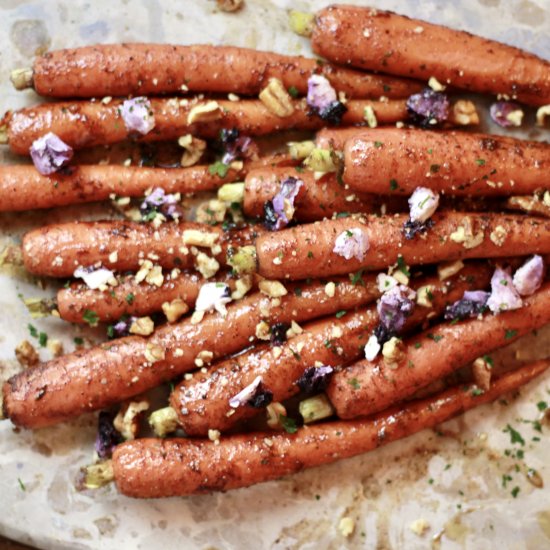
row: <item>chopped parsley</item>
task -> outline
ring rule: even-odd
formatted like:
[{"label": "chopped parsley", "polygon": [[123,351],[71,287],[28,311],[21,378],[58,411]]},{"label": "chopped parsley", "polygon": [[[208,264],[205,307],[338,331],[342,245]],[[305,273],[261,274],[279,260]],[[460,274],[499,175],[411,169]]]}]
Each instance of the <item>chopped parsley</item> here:
[{"label": "chopped parsley", "polygon": [[298,429],[295,420],[286,416],[282,414],[279,414],[279,420],[285,431],[290,434],[296,433]]},{"label": "chopped parsley", "polygon": [[79,337],[75,337],[73,340],[74,344],[78,346],[84,345],[83,344],[84,342],[83,338]]},{"label": "chopped parsley", "polygon": [[517,486],[512,489],[511,494],[515,499],[520,491],[520,488]]},{"label": "chopped parsley", "polygon": [[299,297],[302,296],[302,289],[300,287],[296,287],[294,290],[295,295]]},{"label": "chopped parsley", "polygon": [[299,92],[297,88],[294,86],[292,86],[288,88],[288,92],[291,97],[296,98],[299,96]]},{"label": "chopped parsley", "polygon": [[484,392],[481,388],[475,387],[473,387],[471,391],[471,395],[475,397],[479,396],[484,394]]},{"label": "chopped parsley", "polygon": [[363,268],[357,271],[357,272],[350,275],[350,279],[353,285],[357,285],[358,284],[361,286],[365,286],[365,284],[362,278],[362,277],[364,270]]},{"label": "chopped parsley", "polygon": [[491,356],[487,355],[484,355],[482,358],[485,363],[492,367],[494,366],[494,362]]},{"label": "chopped parsley", "polygon": [[335,316],[339,319],[340,318],[344,316],[347,312],[346,310],[341,310],[337,312]]},{"label": "chopped parsley", "polygon": [[543,401],[539,401],[537,404],[537,407],[539,411],[545,411],[548,407],[548,406],[547,402]]},{"label": "chopped parsley", "polygon": [[40,332],[38,337],[38,341],[41,347],[45,347],[47,344],[48,339],[48,335],[44,332]]},{"label": "chopped parsley", "polygon": [[443,339],[443,337],[442,335],[438,335],[431,333],[430,333],[426,336],[430,339],[437,343]]},{"label": "chopped parsley", "polygon": [[509,339],[513,338],[517,335],[518,331],[516,330],[511,329],[507,329],[505,332],[505,339]]},{"label": "chopped parsley", "polygon": [[378,148],[382,147],[383,143],[384,142],[379,141],[375,141],[374,143],[374,147],[377,148]]},{"label": "chopped parsley", "polygon": [[510,434],[511,443],[514,444],[518,443],[523,446],[524,444],[525,446],[525,441],[519,432],[513,428],[510,424],[507,424],[506,428],[502,431],[507,432]]},{"label": "chopped parsley", "polygon": [[414,348],[417,349],[421,348],[422,346],[421,342],[417,342],[414,344]]},{"label": "chopped parsley", "polygon": [[312,251],[308,251],[307,256],[310,259],[314,257],[312,256],[314,256]]},{"label": "chopped parsley", "polygon": [[127,294],[125,298],[126,302],[130,305],[134,302],[135,296],[134,294],[130,292],[130,293]]},{"label": "chopped parsley", "polygon": [[476,162],[478,166],[484,166],[486,162],[484,159],[476,159]]},{"label": "chopped parsley", "polygon": [[208,166],[208,170],[211,175],[218,175],[218,177],[222,178],[226,177],[227,174],[230,166],[220,161],[216,161],[216,162]]},{"label": "chopped parsley", "polygon": [[84,312],[83,316],[83,320],[91,326],[96,326],[98,323],[99,318],[97,314],[97,313],[92,310],[86,309]]},{"label": "chopped parsley", "polygon": [[346,382],[356,390],[360,389],[360,385],[357,379],[355,377],[351,379]]},{"label": "chopped parsley", "polygon": [[345,218],[349,217],[350,215],[350,213],[348,212],[340,212],[336,214],[336,219]]},{"label": "chopped parsley", "polygon": [[410,271],[403,257],[404,256],[399,255],[397,259],[397,267],[402,273],[408,277],[410,277]]},{"label": "chopped parsley", "polygon": [[19,486],[22,491],[26,491],[26,487],[22,480],[19,477],[17,478]]},{"label": "chopped parsley", "polygon": [[28,327],[29,332],[32,338],[38,338],[38,332],[36,328],[31,324],[30,323],[27,325]]},{"label": "chopped parsley", "polygon": [[398,186],[397,180],[393,179],[391,179],[390,182],[390,190],[394,191],[395,190],[399,187]]}]

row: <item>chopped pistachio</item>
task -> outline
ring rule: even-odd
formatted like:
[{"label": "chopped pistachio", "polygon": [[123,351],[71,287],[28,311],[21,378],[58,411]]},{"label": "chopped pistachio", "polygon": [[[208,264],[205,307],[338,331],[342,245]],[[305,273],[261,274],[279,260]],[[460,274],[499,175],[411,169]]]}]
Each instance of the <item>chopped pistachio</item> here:
[{"label": "chopped pistachio", "polygon": [[330,402],[325,394],[320,394],[304,400],[299,403],[299,411],[306,424],[327,418],[334,414],[334,410]]},{"label": "chopped pistachio", "polygon": [[307,158],[316,147],[315,141],[307,140],[306,141],[296,142],[288,142],[287,144],[290,155],[292,159],[299,160]]},{"label": "chopped pistachio", "polygon": [[274,280],[263,280],[259,282],[259,288],[262,293],[272,298],[278,298],[284,296],[289,292],[287,290],[281,282]]},{"label": "chopped pistachio", "polygon": [[291,10],[289,14],[289,24],[292,31],[297,34],[301,36],[308,37],[313,33],[313,29],[315,24],[315,15],[310,13],[302,12],[294,10]]},{"label": "chopped pistachio", "polygon": [[97,489],[113,481],[114,479],[114,474],[111,459],[100,463],[87,466],[84,470],[84,477],[83,484],[86,489]]},{"label": "chopped pistachio", "polygon": [[179,424],[178,420],[178,416],[175,410],[171,407],[164,407],[166,408],[159,409],[153,412],[149,417],[148,422],[157,437],[165,437],[176,430]]},{"label": "chopped pistachio", "polygon": [[322,172],[323,174],[329,172],[337,172],[341,163],[341,160],[335,151],[331,149],[314,148],[304,161],[304,166],[315,172]]},{"label": "chopped pistachio", "polygon": [[242,203],[244,199],[245,187],[244,182],[238,182],[236,183],[227,183],[220,187],[217,194],[218,200],[222,201],[226,203]]},{"label": "chopped pistachio", "polygon": [[146,346],[145,354],[145,358],[152,363],[165,359],[165,350],[159,345],[148,342]]}]

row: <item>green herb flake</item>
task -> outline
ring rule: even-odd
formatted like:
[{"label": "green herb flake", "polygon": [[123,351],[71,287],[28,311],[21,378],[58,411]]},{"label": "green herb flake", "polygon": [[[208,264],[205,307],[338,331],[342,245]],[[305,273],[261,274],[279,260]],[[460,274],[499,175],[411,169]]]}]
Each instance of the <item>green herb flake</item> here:
[{"label": "green herb flake", "polygon": [[217,175],[221,178],[225,178],[229,170],[229,165],[226,164],[220,161],[216,161],[216,162],[208,166],[208,170],[211,175]]},{"label": "green herb flake", "polygon": [[314,256],[312,251],[308,251],[307,256],[310,259],[312,259]]},{"label": "green herb flake", "polygon": [[451,464],[449,462],[444,468],[445,471],[450,469],[451,468]]},{"label": "green herb flake", "polygon": [[135,296],[134,294],[130,292],[130,293],[127,294],[125,298],[125,301],[130,305],[134,302]]},{"label": "green herb flake", "polygon": [[417,342],[414,344],[414,348],[417,349],[421,348],[422,347],[422,343],[421,342]]},{"label": "green herb flake", "polygon": [[73,340],[74,344],[78,346],[80,346],[84,344],[84,342],[83,338],[79,337],[75,337]]},{"label": "green herb flake", "polygon": [[296,433],[298,429],[295,420],[282,414],[279,414],[279,420],[284,429],[287,433],[292,434]]},{"label": "green herb flake", "polygon": [[297,88],[294,86],[292,86],[288,88],[288,92],[291,97],[296,98],[299,96],[299,92]]},{"label": "green herb flake", "polygon": [[350,275],[350,279],[352,283],[354,286],[358,284],[361,286],[365,286],[365,284],[362,277],[364,270],[363,268],[357,271],[357,272]]},{"label": "green herb flake", "polygon": [[39,345],[42,347],[46,347],[48,340],[48,335],[44,332],[40,332],[38,338]]},{"label": "green herb flake", "polygon": [[348,212],[341,212],[336,214],[336,219],[346,218],[350,216],[350,213]]},{"label": "green herb flake", "polygon": [[92,327],[97,326],[99,318],[97,314],[97,313],[92,310],[86,309],[84,312],[82,319]]},{"label": "green herb flake", "polygon": [[506,340],[514,338],[518,333],[518,331],[513,329],[507,329],[505,332],[505,338]]},{"label": "green herb flake", "polygon": [[31,337],[36,338],[38,338],[38,333],[37,329],[33,325],[29,323],[27,326]]},{"label": "green herb flake", "polygon": [[397,267],[405,276],[410,277],[410,271],[403,257],[404,256],[399,255],[397,259]]},{"label": "green herb flake", "polygon": [[476,159],[476,164],[479,166],[484,166],[486,162],[484,159]]},{"label": "green herb flake", "polygon": [[426,336],[430,339],[437,343],[443,339],[443,337],[442,335],[438,335],[431,333],[430,333]]},{"label": "green herb flake", "polygon": [[337,319],[339,319],[344,316],[347,312],[346,310],[339,310],[335,315]]},{"label": "green herb flake", "polygon": [[484,394],[484,392],[481,388],[475,387],[471,389],[471,395],[475,397],[479,396]]},{"label": "green herb flake", "polygon": [[485,355],[482,357],[484,362],[490,366],[491,368],[494,366],[494,362],[491,356],[487,355]]},{"label": "green herb flake", "polygon": [[510,435],[511,443],[514,444],[518,443],[523,446],[524,444],[525,446],[525,441],[519,432],[513,428],[509,423],[503,431],[504,432],[508,432]]},{"label": "green herb flake", "polygon": [[294,290],[295,295],[299,297],[302,296],[302,289],[300,287],[296,287]]},{"label": "green herb flake", "polygon": [[383,146],[383,142],[379,141],[375,141],[374,143],[374,147],[377,148],[381,148]]},{"label": "green herb flake", "polygon": [[390,182],[390,190],[393,191],[397,190],[398,186],[398,184],[397,180],[393,179],[391,179]]},{"label": "green herb flake", "polygon": [[356,390],[360,389],[360,385],[357,379],[355,377],[351,379],[346,382]]},{"label": "green herb flake", "polygon": [[540,401],[537,403],[537,407],[539,411],[545,411],[548,407],[548,405],[546,401]]},{"label": "green herb flake", "polygon": [[517,486],[512,489],[511,494],[514,497],[512,498],[516,498],[518,495],[520,491],[520,488]]},{"label": "green herb flake", "polygon": [[17,479],[19,486],[22,491],[26,491],[26,487],[22,480],[18,477]]}]

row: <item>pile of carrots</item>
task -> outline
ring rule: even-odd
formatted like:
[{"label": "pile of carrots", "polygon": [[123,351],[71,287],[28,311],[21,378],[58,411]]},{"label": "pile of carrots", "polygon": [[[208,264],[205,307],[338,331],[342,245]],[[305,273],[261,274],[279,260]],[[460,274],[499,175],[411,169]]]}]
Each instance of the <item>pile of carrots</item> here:
[{"label": "pile of carrots", "polygon": [[[39,209],[111,199],[127,216],[120,220],[53,224],[26,233],[21,246],[24,267],[35,276],[71,279],[59,292],[51,313],[73,323],[109,323],[109,340],[21,371],[3,384],[3,415],[17,426],[34,429],[65,421],[87,412],[100,411],[96,462],[85,470],[84,486],[96,487],[113,480],[121,493],[142,498],[187,495],[243,487],[362,453],[437,424],[522,386],[548,368],[550,361],[539,361],[495,377],[487,354],[550,322],[550,283],[544,282],[546,258],[550,251],[550,201],[545,187],[550,163],[550,145],[455,129],[480,123],[474,103],[443,94],[463,90],[499,95],[521,110],[516,101],[537,107],[541,124],[550,110],[550,63],[523,51],[462,32],[378,10],[334,5],[314,14],[292,13],[293,30],[311,37],[313,50],[328,62],[225,46],[105,45],[50,52],[37,58],[32,68],[13,71],[13,84],[59,100],[5,114],[0,137],[14,153],[33,156],[34,165],[0,166],[0,212]],[[183,156],[177,166],[78,164],[79,150],[129,141],[137,144],[178,140]],[[315,138],[289,144],[288,152],[266,152],[258,137],[289,129],[316,133]],[[170,383],[169,405],[151,412],[146,391]],[[442,380],[473,362],[471,382],[441,391]],[[208,191],[218,193],[198,208],[193,222],[181,199]],[[156,437],[143,437],[145,415]]]}]

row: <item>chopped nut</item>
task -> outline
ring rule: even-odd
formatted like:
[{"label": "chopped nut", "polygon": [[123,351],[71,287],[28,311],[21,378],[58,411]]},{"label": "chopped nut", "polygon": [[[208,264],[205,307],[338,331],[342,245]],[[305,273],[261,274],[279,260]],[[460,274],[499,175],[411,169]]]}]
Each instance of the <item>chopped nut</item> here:
[{"label": "chopped nut", "polygon": [[204,350],[200,352],[199,353],[195,359],[195,365],[198,367],[202,367],[206,364],[212,363],[211,362],[214,356],[213,352],[205,350]]},{"label": "chopped nut", "polygon": [[133,334],[144,336],[148,336],[154,332],[154,322],[150,317],[146,316],[147,317],[142,317],[135,320],[130,327],[129,332]]},{"label": "chopped nut", "polygon": [[261,340],[270,340],[271,334],[270,327],[268,323],[264,321],[262,321],[256,325],[255,333],[256,337],[257,338]]},{"label": "chopped nut", "polygon": [[231,93],[229,93],[228,96],[228,100],[234,102],[236,102],[240,100],[240,98],[237,94]]},{"label": "chopped nut", "polygon": [[388,368],[393,369],[397,368],[400,361],[404,358],[405,354],[402,340],[394,336],[388,341],[383,345],[382,352],[384,362]]},{"label": "chopped nut", "polygon": [[352,535],[355,529],[355,522],[353,518],[349,517],[344,517],[339,521],[338,529],[343,536],[348,537]]},{"label": "chopped nut", "polygon": [[213,277],[220,269],[220,265],[218,261],[214,258],[210,257],[206,254],[200,251],[197,255],[195,265],[197,269],[202,275],[206,279]]},{"label": "chopped nut", "polygon": [[116,263],[118,260],[118,251],[115,251],[110,254],[109,253],[108,259],[110,263]]},{"label": "chopped nut", "polygon": [[439,279],[442,281],[447,279],[453,276],[459,272],[464,268],[464,263],[460,260],[450,262],[446,262],[439,264],[437,268],[438,272]]},{"label": "chopped nut", "polygon": [[187,124],[192,124],[198,122],[202,123],[215,121],[222,117],[222,111],[220,106],[217,101],[207,101],[207,102],[196,105],[189,111],[187,119]]},{"label": "chopped nut", "polygon": [[208,436],[209,440],[215,442],[219,442],[220,436],[221,436],[221,432],[218,430],[213,429],[209,429],[208,432]]},{"label": "chopped nut", "polygon": [[181,357],[185,354],[184,353],[183,349],[179,348],[176,348],[173,353],[174,357]]},{"label": "chopped nut", "polygon": [[274,346],[272,350],[273,351],[273,355],[275,359],[279,358],[282,354],[283,349],[279,346]]},{"label": "chopped nut", "polygon": [[281,282],[274,280],[261,280],[258,286],[261,292],[268,296],[272,298],[278,298],[284,296],[289,292],[287,290]]},{"label": "chopped nut", "polygon": [[253,286],[253,279],[251,275],[246,275],[241,278],[236,280],[235,285],[235,290],[233,291],[231,296],[233,300],[238,300],[243,298],[246,294]]},{"label": "chopped nut", "polygon": [[21,366],[27,368],[36,366],[40,361],[38,353],[30,342],[26,340],[22,340],[15,349],[15,355],[17,360]]},{"label": "chopped nut", "polygon": [[134,440],[137,434],[139,427],[139,418],[141,414],[149,408],[149,403],[146,401],[142,401],[138,402],[131,402],[123,406],[115,418],[113,424],[117,431],[119,431],[125,440]]},{"label": "chopped nut", "polygon": [[511,123],[511,125],[515,127],[519,127],[521,126],[523,121],[524,113],[522,109],[515,109],[507,114],[506,116],[506,120]]},{"label": "chopped nut", "polygon": [[341,338],[343,334],[343,331],[341,327],[339,326],[334,326],[332,327],[331,336],[333,338]]},{"label": "chopped nut", "polygon": [[215,244],[219,237],[218,233],[210,233],[203,231],[194,229],[190,229],[183,232],[183,243],[188,246],[194,246],[210,248]]},{"label": "chopped nut", "polygon": [[463,218],[462,225],[458,227],[455,231],[450,234],[450,239],[454,242],[463,244],[464,248],[469,249],[475,248],[483,242],[484,236],[483,230],[481,230],[475,234],[471,217],[467,216]]},{"label": "chopped nut", "polygon": [[311,13],[297,11],[295,10],[290,10],[289,17],[289,24],[292,31],[298,35],[308,37],[312,34],[315,22],[315,15]]},{"label": "chopped nut", "polygon": [[480,122],[479,115],[475,105],[472,101],[466,100],[458,100],[452,105],[451,120],[454,124],[463,126],[474,125],[478,125]]},{"label": "chopped nut", "polygon": [[333,149],[314,148],[303,162],[304,166],[310,170],[320,173],[320,177],[328,172],[337,172],[341,164],[341,159]]},{"label": "chopped nut", "polygon": [[490,240],[499,247],[503,245],[506,239],[507,234],[507,230],[502,226],[499,225],[491,232],[490,236]]},{"label": "chopped nut", "polygon": [[336,286],[334,282],[330,282],[326,284],[324,290],[326,295],[330,297],[334,297],[336,289]]},{"label": "chopped nut", "polygon": [[398,270],[392,272],[391,276],[395,279],[401,284],[407,286],[409,283],[409,277],[404,273],[400,270]]},{"label": "chopped nut", "polygon": [[148,342],[146,346],[145,354],[146,360],[152,363],[165,359],[165,350],[161,347],[159,345]]},{"label": "chopped nut", "polygon": [[147,260],[145,260],[141,265],[139,270],[138,271],[135,276],[135,282],[138,284],[144,281],[147,276],[153,267],[153,265],[151,261]]},{"label": "chopped nut", "polygon": [[543,106],[539,107],[536,113],[536,125],[541,127],[545,125],[546,119],[546,118],[550,116],[550,104]]},{"label": "chopped nut", "polygon": [[421,306],[429,308],[432,307],[433,292],[435,291],[434,285],[425,285],[418,288],[417,293],[416,303]]},{"label": "chopped nut", "polygon": [[144,280],[149,284],[159,287],[163,286],[164,278],[161,267],[157,265],[153,267],[147,274]]},{"label": "chopped nut", "polygon": [[271,429],[275,429],[279,430],[283,428],[283,427],[280,421],[280,415],[287,417],[287,412],[285,406],[278,402],[271,402],[266,408],[267,420],[267,424]]},{"label": "chopped nut", "polygon": [[218,193],[217,191],[218,200],[224,203],[242,203],[244,199],[245,188],[245,184],[242,182],[238,182],[234,183],[228,183],[219,188]]},{"label": "chopped nut", "polygon": [[62,355],[63,353],[63,345],[61,341],[56,339],[48,339],[47,346],[48,350],[51,352],[54,357],[58,357]]},{"label": "chopped nut", "polygon": [[287,339],[289,339],[302,333],[303,333],[303,329],[293,320],[292,319],[290,328],[286,331],[286,335]]},{"label": "chopped nut", "polygon": [[490,389],[491,373],[492,366],[485,358],[481,357],[475,360],[472,366],[472,372],[474,379],[476,385],[483,390],[486,391]]},{"label": "chopped nut", "polygon": [[164,302],[161,307],[169,323],[175,322],[183,315],[189,311],[189,307],[181,298],[177,298],[169,302]]},{"label": "chopped nut", "polygon": [[294,108],[291,97],[281,81],[276,78],[270,78],[266,87],[259,93],[259,98],[269,111],[280,117],[287,117],[293,114]]},{"label": "chopped nut", "polygon": [[185,149],[180,161],[181,166],[186,167],[192,166],[198,162],[206,150],[207,145],[206,141],[194,137],[190,134],[183,136],[178,139],[178,145]]},{"label": "chopped nut", "polygon": [[419,536],[423,536],[425,532],[429,529],[429,525],[427,521],[424,519],[420,518],[412,522],[409,527],[415,534]]},{"label": "chopped nut", "polygon": [[169,434],[175,432],[179,424],[177,413],[172,407],[164,407],[166,408],[159,409],[155,411],[149,416],[148,423],[158,437],[165,437]]},{"label": "chopped nut", "polygon": [[433,76],[429,78],[428,82],[428,86],[433,90],[436,92],[443,92],[446,88],[446,86],[439,82],[436,77]]},{"label": "chopped nut", "polygon": [[254,245],[249,245],[247,246],[239,247],[236,251],[232,250],[228,254],[227,262],[238,275],[249,274],[256,272],[256,250]]},{"label": "chopped nut", "polygon": [[364,109],[364,115],[363,117],[370,129],[371,128],[375,128],[379,125],[378,124],[375,112],[372,106],[371,105],[367,105]]}]

